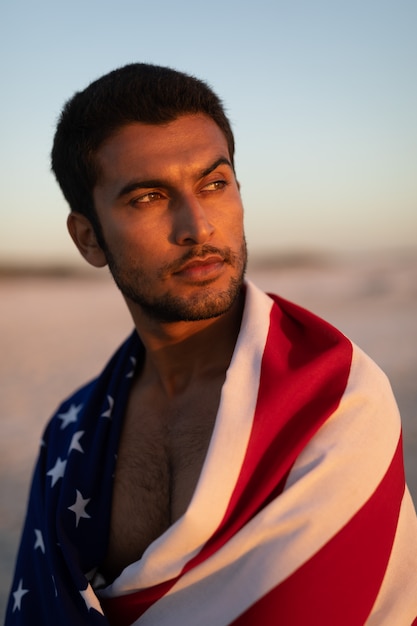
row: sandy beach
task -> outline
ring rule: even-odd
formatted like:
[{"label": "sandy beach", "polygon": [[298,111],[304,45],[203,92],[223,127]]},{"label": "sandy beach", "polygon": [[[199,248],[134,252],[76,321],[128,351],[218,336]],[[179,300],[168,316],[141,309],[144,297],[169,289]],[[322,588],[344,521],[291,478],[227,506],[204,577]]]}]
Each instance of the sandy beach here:
[{"label": "sandy beach", "polygon": [[[2,435],[0,442],[0,616],[2,618],[10,585],[32,469],[42,431],[47,420],[61,400],[77,387],[98,373],[110,355],[131,329],[132,324],[124,303],[104,270],[97,278],[92,275],[0,276],[0,296],[2,305],[0,311],[0,403]],[[315,259],[311,262],[281,264],[277,267],[254,265],[250,268],[249,277],[262,288],[279,294],[312,310],[338,327],[369,354],[389,376],[402,415],[407,478],[415,503],[417,495],[417,255],[397,254],[330,260]]]}]

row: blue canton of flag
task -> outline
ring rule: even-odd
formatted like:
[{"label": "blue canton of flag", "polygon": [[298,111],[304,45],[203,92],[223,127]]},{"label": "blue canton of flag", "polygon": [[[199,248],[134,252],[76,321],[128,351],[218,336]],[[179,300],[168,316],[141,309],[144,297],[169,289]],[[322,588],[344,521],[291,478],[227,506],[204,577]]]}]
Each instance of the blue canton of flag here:
[{"label": "blue canton of flag", "polygon": [[118,443],[124,410],[137,359],[142,350],[138,337],[134,332],[117,352],[99,377],[78,391],[62,404],[46,428],[34,474],[27,513],[7,611],[5,626],[42,624],[42,626],[82,626],[86,624],[101,626],[108,624],[90,582],[106,553],[110,520],[112,484]]}]

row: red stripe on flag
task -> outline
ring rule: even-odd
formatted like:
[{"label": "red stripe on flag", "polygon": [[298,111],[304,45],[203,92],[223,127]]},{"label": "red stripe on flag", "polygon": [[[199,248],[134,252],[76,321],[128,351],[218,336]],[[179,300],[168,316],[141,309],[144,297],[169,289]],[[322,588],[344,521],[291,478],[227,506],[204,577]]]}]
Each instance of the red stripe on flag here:
[{"label": "red stripe on flag", "polygon": [[258,400],[249,444],[239,477],[221,528],[225,533],[225,527],[230,526],[227,539],[235,533],[259,511],[282,492],[289,472],[300,453],[326,420],[332,415],[339,405],[347,384],[350,371],[352,355],[352,344],[338,331],[312,314],[288,302],[275,298],[281,306],[272,308],[270,329],[264,353],[259,386]]},{"label": "red stripe on flag", "polygon": [[155,586],[122,596],[117,596],[109,598],[100,598],[100,603],[107,619],[112,626],[129,626],[142,615],[151,606],[167,593],[179,578],[178,576],[176,579],[170,580]]},{"label": "red stripe on flag", "polygon": [[362,626],[370,614],[383,580],[394,540],[405,484],[403,467],[402,442],[401,437],[395,455],[387,472],[373,495],[344,528],[315,555],[292,575],[271,591],[233,622],[233,626],[275,626],[280,623],[289,626],[299,626],[303,624],[322,626]]}]

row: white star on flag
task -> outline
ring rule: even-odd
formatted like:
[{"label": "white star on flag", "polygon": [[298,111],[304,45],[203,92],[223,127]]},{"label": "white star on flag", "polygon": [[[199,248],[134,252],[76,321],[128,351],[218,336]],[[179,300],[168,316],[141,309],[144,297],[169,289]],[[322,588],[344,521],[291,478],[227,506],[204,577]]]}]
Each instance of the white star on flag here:
[{"label": "white star on flag", "polygon": [[71,404],[70,408],[65,412],[57,414],[57,417],[62,420],[61,430],[67,427],[71,423],[78,421],[78,414],[84,405],[81,404],[77,406],[75,404]]},{"label": "white star on flag", "polygon": [[14,612],[21,609],[21,601],[24,595],[30,591],[26,589],[23,589],[23,580],[21,579],[18,586],[17,590],[13,593],[14,602],[13,611]]},{"label": "white star on flag", "polygon": [[36,540],[34,546],[34,550],[40,548],[43,554],[44,553],[45,555],[45,547],[43,538],[41,530],[37,529],[34,529]]},{"label": "white star on flag", "polygon": [[109,408],[105,411],[102,413],[101,417],[111,418],[114,404],[114,399],[109,395],[108,394],[107,399],[109,406]]},{"label": "white star on flag", "polygon": [[101,614],[104,615],[104,614],[98,599],[93,590],[89,583],[85,590],[81,590],[80,593],[86,605],[88,610],[93,609],[97,611]]},{"label": "white star on flag", "polygon": [[84,499],[80,491],[76,490],[76,500],[74,504],[67,509],[71,510],[75,514],[76,518],[76,527],[78,527],[78,524],[81,518],[91,518],[91,516],[86,513],[85,509],[91,499]]},{"label": "white star on flag", "polygon": [[73,451],[71,450],[76,450],[82,453],[84,453],[84,451],[79,442],[80,439],[83,435],[85,431],[77,431],[73,436],[70,445],[68,453],[69,452]]},{"label": "white star on flag", "polygon": [[58,593],[56,585],[54,576],[51,576],[54,588],[55,596],[56,598],[58,595]]},{"label": "white star on flag", "polygon": [[133,378],[135,372],[136,366],[136,362],[137,362],[135,357],[130,357],[130,360],[132,364],[132,369],[126,376],[126,378]]},{"label": "white star on flag", "polygon": [[58,480],[64,476],[66,464],[67,462],[66,460],[62,460],[59,456],[54,467],[46,473],[49,477],[50,475],[52,479],[51,486],[52,487],[55,485]]}]

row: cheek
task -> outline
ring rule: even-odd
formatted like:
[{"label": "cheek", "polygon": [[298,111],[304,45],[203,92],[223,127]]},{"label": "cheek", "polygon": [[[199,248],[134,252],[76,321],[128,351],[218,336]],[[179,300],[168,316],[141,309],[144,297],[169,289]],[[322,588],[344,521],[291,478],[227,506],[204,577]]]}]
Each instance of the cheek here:
[{"label": "cheek", "polygon": [[118,249],[121,255],[126,254],[130,254],[135,251],[150,251],[155,250],[156,243],[161,237],[161,230],[160,225],[152,223],[150,225],[147,220],[140,220],[137,218],[129,216],[129,218],[119,220],[108,228],[108,234],[104,233],[105,237],[109,244]]},{"label": "cheek", "polygon": [[241,203],[236,203],[236,205],[226,211],[224,217],[224,224],[226,231],[226,236],[228,232],[235,237],[240,240],[242,237],[244,231],[243,216],[243,208]]}]

